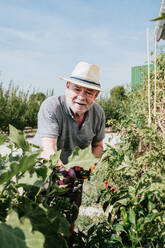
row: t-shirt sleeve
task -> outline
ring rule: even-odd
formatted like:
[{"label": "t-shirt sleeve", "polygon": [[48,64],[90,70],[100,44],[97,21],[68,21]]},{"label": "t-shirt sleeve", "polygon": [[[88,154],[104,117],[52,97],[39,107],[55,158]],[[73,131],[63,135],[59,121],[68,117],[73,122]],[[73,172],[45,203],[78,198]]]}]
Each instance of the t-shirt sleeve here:
[{"label": "t-shirt sleeve", "polygon": [[37,131],[40,137],[50,137],[55,138],[59,136],[59,120],[58,120],[56,115],[58,106],[56,102],[52,102],[52,99],[46,99],[42,104],[39,111],[38,116],[38,131]]},{"label": "t-shirt sleeve", "polygon": [[96,136],[94,137],[94,141],[100,141],[104,139],[105,135],[105,114],[102,108],[100,106],[99,113],[99,119],[96,129]]}]

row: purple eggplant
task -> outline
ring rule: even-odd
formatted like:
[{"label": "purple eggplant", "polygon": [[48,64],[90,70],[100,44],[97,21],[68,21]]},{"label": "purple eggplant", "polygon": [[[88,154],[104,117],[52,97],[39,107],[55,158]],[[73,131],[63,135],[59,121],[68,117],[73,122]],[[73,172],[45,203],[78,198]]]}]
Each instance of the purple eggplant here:
[{"label": "purple eggplant", "polygon": [[76,179],[76,174],[74,170],[75,169],[70,168],[68,171],[67,176],[68,176],[73,179]]}]

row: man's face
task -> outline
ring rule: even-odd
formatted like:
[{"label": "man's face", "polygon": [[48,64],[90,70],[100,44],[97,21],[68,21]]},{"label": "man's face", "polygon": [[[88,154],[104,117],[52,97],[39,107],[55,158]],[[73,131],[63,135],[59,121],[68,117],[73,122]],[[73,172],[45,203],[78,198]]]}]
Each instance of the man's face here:
[{"label": "man's face", "polygon": [[69,105],[74,114],[82,115],[83,114],[89,109],[95,100],[99,92],[96,90],[91,89],[84,87],[68,82],[67,81],[66,88],[66,94]]}]

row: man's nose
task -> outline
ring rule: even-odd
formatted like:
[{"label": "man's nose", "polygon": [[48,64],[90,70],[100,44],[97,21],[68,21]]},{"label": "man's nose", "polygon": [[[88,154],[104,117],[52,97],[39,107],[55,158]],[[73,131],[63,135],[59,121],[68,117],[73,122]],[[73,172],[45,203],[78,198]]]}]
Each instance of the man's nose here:
[{"label": "man's nose", "polygon": [[80,97],[85,98],[86,96],[86,95],[85,91],[81,90],[78,95]]}]

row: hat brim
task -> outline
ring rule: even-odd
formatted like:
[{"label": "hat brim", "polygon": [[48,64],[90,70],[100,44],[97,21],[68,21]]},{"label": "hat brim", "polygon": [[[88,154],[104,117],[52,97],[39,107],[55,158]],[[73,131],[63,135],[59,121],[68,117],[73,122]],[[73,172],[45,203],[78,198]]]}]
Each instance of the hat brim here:
[{"label": "hat brim", "polygon": [[59,79],[71,82],[71,83],[84,87],[100,91],[100,92],[104,92],[103,91],[101,88],[94,85],[92,85],[88,83],[86,83],[80,80],[78,80],[71,78],[67,78],[59,77]]}]

